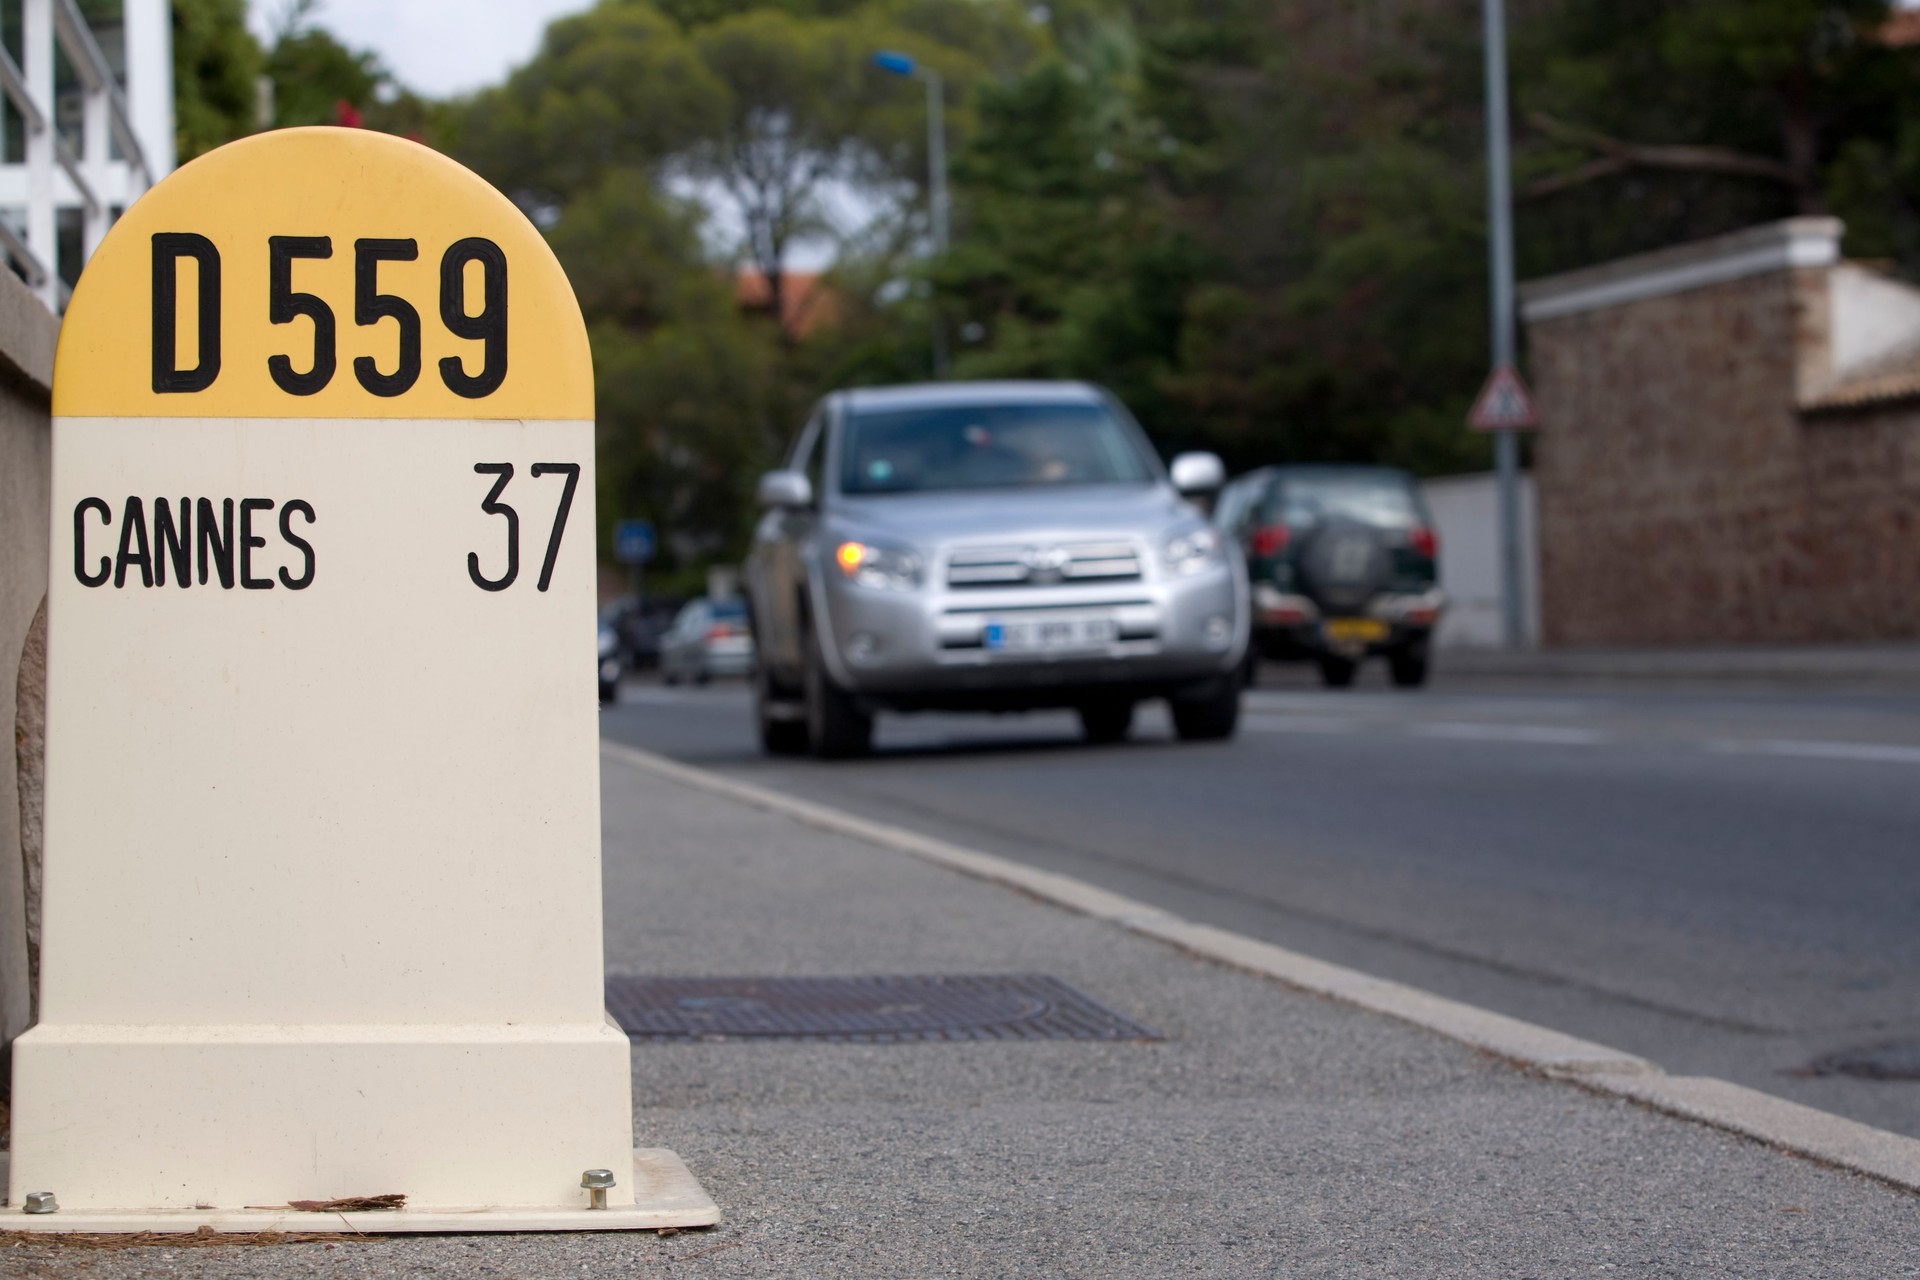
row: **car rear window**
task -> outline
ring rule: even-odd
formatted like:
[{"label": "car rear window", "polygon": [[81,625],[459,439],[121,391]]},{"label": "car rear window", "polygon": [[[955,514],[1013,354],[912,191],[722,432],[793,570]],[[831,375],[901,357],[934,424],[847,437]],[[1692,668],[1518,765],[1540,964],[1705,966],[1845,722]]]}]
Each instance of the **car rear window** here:
[{"label": "car rear window", "polygon": [[1137,436],[1103,405],[1059,403],[943,406],[862,413],[851,418],[843,429],[841,445],[841,492],[867,494],[1144,483],[1154,476]]},{"label": "car rear window", "polygon": [[1393,472],[1330,472],[1324,473],[1298,473],[1287,475],[1269,499],[1269,519],[1277,515],[1287,526],[1309,526],[1331,518],[1343,517],[1386,528],[1409,528],[1426,522],[1416,490],[1408,476]]}]

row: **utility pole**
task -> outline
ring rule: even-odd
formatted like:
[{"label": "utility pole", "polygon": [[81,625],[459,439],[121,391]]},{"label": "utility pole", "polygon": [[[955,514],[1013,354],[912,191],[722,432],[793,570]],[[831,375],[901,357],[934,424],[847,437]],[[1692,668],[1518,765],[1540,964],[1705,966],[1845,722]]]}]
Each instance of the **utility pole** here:
[{"label": "utility pole", "polygon": [[[1485,81],[1493,366],[1497,370],[1515,367],[1514,263],[1509,138],[1509,117],[1504,0],[1483,0]],[[1500,513],[1500,545],[1504,644],[1510,651],[1522,648],[1526,642],[1519,512],[1519,443],[1517,430],[1509,425],[1494,432]]]},{"label": "utility pole", "polygon": [[922,67],[921,72],[926,82],[928,131],[929,197],[933,244],[936,255],[945,255],[950,243],[950,218],[945,147],[943,79],[932,67]]},{"label": "utility pole", "polygon": [[[936,259],[944,256],[950,244],[950,211],[947,181],[943,80],[938,71],[905,54],[889,51],[873,54],[872,63],[893,75],[922,78],[926,86],[927,105],[928,200],[933,253]],[[945,379],[949,368],[949,354],[944,325],[937,309],[930,308],[933,372],[936,379]]]}]

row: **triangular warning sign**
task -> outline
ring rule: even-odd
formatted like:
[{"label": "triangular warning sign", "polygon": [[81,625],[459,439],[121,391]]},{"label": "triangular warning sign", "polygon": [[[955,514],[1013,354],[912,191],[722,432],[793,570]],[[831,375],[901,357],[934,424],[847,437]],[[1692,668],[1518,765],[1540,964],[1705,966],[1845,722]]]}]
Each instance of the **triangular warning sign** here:
[{"label": "triangular warning sign", "polygon": [[1539,426],[1539,418],[1531,396],[1517,371],[1510,366],[1502,365],[1493,371],[1468,415],[1468,423],[1473,428],[1486,431],[1531,429]]}]

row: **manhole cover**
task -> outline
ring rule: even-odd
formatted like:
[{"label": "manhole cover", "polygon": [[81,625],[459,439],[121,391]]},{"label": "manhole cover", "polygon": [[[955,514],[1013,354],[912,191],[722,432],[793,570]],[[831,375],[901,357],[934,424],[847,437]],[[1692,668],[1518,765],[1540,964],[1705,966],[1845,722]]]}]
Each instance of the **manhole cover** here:
[{"label": "manhole cover", "polygon": [[1894,1042],[1831,1054],[1817,1060],[1793,1073],[1800,1076],[1817,1077],[1840,1075],[1866,1079],[1895,1081],[1920,1080],[1920,1041],[1909,1040]]},{"label": "manhole cover", "polygon": [[1160,1040],[1159,1033],[1118,1014],[1057,979],[1041,975],[941,975],[804,978],[609,978],[606,985],[607,1009],[634,1041],[678,1042],[751,1038],[871,1043],[985,1040]]}]

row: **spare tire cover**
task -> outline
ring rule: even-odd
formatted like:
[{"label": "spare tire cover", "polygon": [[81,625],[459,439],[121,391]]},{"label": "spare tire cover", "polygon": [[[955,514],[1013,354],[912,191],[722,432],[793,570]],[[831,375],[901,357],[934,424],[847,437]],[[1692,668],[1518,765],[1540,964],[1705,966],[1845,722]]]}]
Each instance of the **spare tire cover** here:
[{"label": "spare tire cover", "polygon": [[1328,615],[1358,614],[1384,588],[1391,573],[1391,552],[1384,530],[1349,517],[1332,517],[1315,527],[1304,541],[1299,562],[1305,593]]}]

